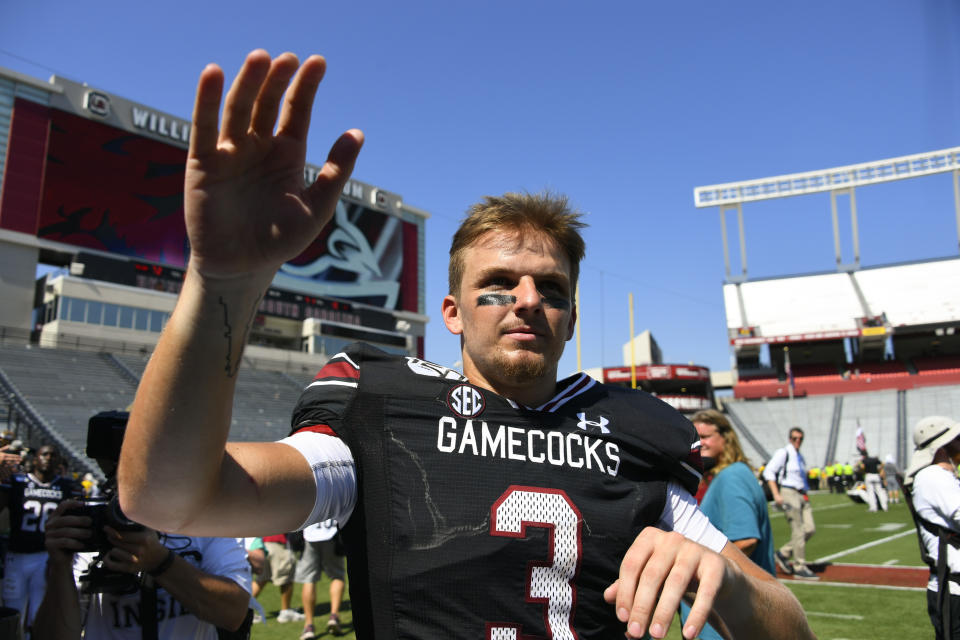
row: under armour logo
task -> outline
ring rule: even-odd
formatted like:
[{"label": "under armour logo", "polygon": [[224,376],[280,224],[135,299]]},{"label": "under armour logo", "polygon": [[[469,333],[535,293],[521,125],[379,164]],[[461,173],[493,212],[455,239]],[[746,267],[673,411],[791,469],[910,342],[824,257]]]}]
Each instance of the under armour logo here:
[{"label": "under armour logo", "polygon": [[576,415],[580,420],[577,426],[583,430],[588,431],[588,427],[594,427],[595,429],[599,429],[600,433],[605,434],[610,433],[610,430],[605,426],[610,422],[605,417],[601,416],[599,422],[587,420],[585,412],[581,412]]}]

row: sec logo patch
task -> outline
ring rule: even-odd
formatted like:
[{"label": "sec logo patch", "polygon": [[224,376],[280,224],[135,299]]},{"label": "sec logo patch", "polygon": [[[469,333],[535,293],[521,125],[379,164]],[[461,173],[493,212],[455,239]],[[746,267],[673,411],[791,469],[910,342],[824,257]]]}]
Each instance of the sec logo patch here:
[{"label": "sec logo patch", "polygon": [[467,384],[461,384],[451,388],[447,395],[447,404],[449,409],[462,418],[471,418],[477,416],[484,411],[485,401],[483,396],[479,390],[474,387]]}]

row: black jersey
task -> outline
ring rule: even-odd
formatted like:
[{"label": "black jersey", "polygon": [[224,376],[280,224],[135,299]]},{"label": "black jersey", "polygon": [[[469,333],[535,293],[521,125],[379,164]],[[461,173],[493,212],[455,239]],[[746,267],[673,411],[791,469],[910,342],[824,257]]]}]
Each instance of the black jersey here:
[{"label": "black jersey", "polygon": [[558,383],[556,396],[538,409],[525,408],[492,392],[470,385],[460,373],[415,358],[392,356],[367,346],[355,345],[332,358],[302,395],[293,415],[293,430],[330,430],[344,440],[355,457],[358,475],[358,503],[342,534],[348,549],[352,601],[358,638],[623,638],[624,628],[601,593],[617,578],[621,559],[641,529],[656,522],[664,509],[667,481],[675,480],[693,493],[699,480],[699,452],[694,426],[666,404],[645,393],[603,385],[581,373]]},{"label": "black jersey", "polygon": [[44,551],[44,539],[45,523],[48,516],[64,499],[79,497],[82,493],[81,488],[72,480],[58,476],[46,484],[31,474],[16,473],[9,478],[8,482],[0,486],[7,493],[11,529],[9,547],[11,551],[26,553]]}]

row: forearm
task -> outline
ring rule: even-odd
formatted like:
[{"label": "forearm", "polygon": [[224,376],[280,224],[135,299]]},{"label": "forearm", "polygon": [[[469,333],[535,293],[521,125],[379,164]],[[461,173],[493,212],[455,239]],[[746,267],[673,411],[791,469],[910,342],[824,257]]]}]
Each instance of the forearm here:
[{"label": "forearm", "polygon": [[771,490],[771,494],[776,502],[780,501],[781,497],[778,485],[774,480],[768,480],[767,483]]},{"label": "forearm", "polygon": [[789,589],[751,562],[732,545],[728,544],[721,553],[732,566],[729,572],[732,578],[720,591],[715,602],[715,610],[734,638],[768,638],[774,640],[808,640],[815,637],[810,629],[801,606]]},{"label": "forearm", "polygon": [[71,565],[48,560],[45,594],[34,620],[31,637],[35,640],[78,640],[81,636],[81,623],[79,599]]},{"label": "forearm", "polygon": [[216,496],[230,423],[236,377],[248,331],[266,283],[260,278],[238,278],[211,284],[189,268],[186,279],[174,311],[141,380],[133,406],[123,445],[118,476],[122,509],[132,518],[149,526],[169,531],[180,530]]},{"label": "forearm", "polygon": [[745,555],[749,555],[756,547],[758,543],[758,538],[744,538],[733,542]]},{"label": "forearm", "polygon": [[195,616],[218,627],[235,631],[243,621],[247,611],[250,597],[249,593],[231,579],[204,572],[177,555],[172,565],[155,580],[157,585],[165,590]]}]

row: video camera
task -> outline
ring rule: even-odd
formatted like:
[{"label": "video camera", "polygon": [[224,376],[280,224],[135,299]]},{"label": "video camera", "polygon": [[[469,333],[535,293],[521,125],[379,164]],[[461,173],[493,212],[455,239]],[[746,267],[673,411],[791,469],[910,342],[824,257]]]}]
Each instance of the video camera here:
[{"label": "video camera", "polygon": [[85,593],[133,593],[140,587],[136,575],[111,571],[102,564],[103,557],[112,547],[104,530],[105,525],[119,531],[142,531],[144,526],[125,517],[120,507],[116,489],[116,470],[129,413],[117,411],[99,412],[88,420],[86,454],[98,461],[106,477],[106,482],[101,485],[102,496],[81,499],[81,506],[70,511],[69,515],[85,516],[92,519],[92,536],[85,541],[82,551],[95,551],[99,553],[86,572],[80,576],[81,591]]}]

